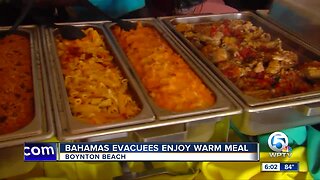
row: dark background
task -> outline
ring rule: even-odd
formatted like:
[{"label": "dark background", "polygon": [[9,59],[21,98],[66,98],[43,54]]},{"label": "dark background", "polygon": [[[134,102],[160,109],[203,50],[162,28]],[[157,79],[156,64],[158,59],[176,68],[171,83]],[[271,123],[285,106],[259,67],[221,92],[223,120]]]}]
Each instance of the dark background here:
[{"label": "dark background", "polygon": [[[175,9],[180,8],[186,8],[191,7],[200,3],[204,2],[206,0],[146,0],[146,6],[143,8],[132,12],[122,17],[123,18],[151,17],[174,15]],[[49,16],[54,18],[55,22],[82,21],[97,20],[102,20],[101,17],[80,18],[78,14],[74,13],[73,10],[71,14],[69,9],[76,6],[62,6],[60,3],[60,6],[56,6],[50,5],[33,8],[26,18],[23,22],[23,24],[37,24],[37,17],[42,16]],[[12,25],[17,17],[19,16],[20,11],[23,6],[21,0],[16,0],[9,3],[0,3],[0,26]],[[239,10],[246,10],[267,9],[269,6],[272,0],[224,0],[225,4]],[[62,2],[72,2],[67,0]]]}]

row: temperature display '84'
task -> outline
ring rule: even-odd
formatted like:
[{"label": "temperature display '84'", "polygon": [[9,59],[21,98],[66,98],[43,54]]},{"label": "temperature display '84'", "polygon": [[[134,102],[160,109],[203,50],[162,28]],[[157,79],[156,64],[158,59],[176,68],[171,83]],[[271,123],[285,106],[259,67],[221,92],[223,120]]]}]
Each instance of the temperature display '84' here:
[{"label": "temperature display '84'", "polygon": [[299,169],[299,164],[297,163],[280,163],[280,171],[298,171]]}]

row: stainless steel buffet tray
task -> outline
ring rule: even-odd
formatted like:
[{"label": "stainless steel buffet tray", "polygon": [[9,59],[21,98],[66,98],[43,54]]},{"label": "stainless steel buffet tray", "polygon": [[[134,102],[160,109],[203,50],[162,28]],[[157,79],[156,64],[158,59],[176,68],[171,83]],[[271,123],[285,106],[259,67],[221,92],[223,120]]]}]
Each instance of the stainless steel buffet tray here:
[{"label": "stainless steel buffet tray", "polygon": [[282,40],[284,49],[291,50],[298,53],[300,59],[310,59],[314,60],[319,59],[319,53],[312,48],[308,48],[307,44],[277,27],[251,12],[241,12],[235,13],[214,15],[162,18],[158,19],[173,33],[171,35],[176,37],[176,38],[184,48],[190,50],[192,55],[197,59],[199,64],[218,80],[225,89],[233,95],[242,106],[244,110],[244,114],[233,117],[234,122],[243,133],[251,135],[256,135],[271,132],[277,130],[303,125],[319,123],[320,119],[319,107],[320,93],[319,91],[298,94],[262,101],[248,96],[242,93],[231,81],[224,77],[220,70],[210,61],[190,42],[180,33],[175,30],[175,24],[180,23],[210,23],[210,22],[222,19],[241,19],[251,21],[253,25],[260,26],[266,32],[270,33],[273,38],[279,37]]},{"label": "stainless steel buffet tray", "polygon": [[[33,25],[26,26],[20,26],[18,34],[24,35],[28,36],[30,40],[31,50],[31,60],[33,81],[34,103],[34,115],[33,119],[29,124],[22,128],[14,132],[2,135],[0,135],[0,148],[8,147],[22,144],[25,142],[39,141],[43,140],[48,139],[53,136],[54,132],[52,112],[51,107],[51,103],[49,98],[49,94],[47,80],[47,76],[43,59],[43,52],[41,46],[40,35],[40,31],[38,27]],[[7,30],[11,27],[0,27],[0,31],[3,30]]]},{"label": "stainless steel buffet tray", "polygon": [[222,79],[250,106],[254,106],[267,104],[279,102],[284,101],[289,101],[293,100],[319,96],[320,91],[316,91],[287,96],[265,100],[261,100],[253,98],[245,94],[234,85],[231,81],[224,77],[224,76],[216,66],[209,60],[189,41],[179,32],[175,31],[174,25],[177,23],[208,23],[211,21],[222,19],[239,19],[251,21],[255,25],[262,28],[266,32],[270,33],[273,38],[280,38],[283,44],[283,48],[287,50],[291,50],[295,52],[299,55],[299,59],[310,60],[314,60],[319,59],[319,54],[313,50],[309,49],[309,46],[298,39],[294,37],[289,35],[277,27],[271,24],[254,14],[250,12],[243,12],[239,13],[226,14],[190,17],[167,19],[163,20],[169,27],[196,55],[212,69],[215,71],[218,76]]},{"label": "stainless steel buffet tray", "polygon": [[107,49],[114,58],[114,62],[128,81],[128,88],[131,93],[141,109],[140,113],[134,117],[125,120],[103,124],[96,125],[83,122],[78,119],[72,115],[67,93],[64,83],[64,78],[63,76],[59,58],[57,52],[55,41],[55,37],[58,35],[58,31],[55,29],[43,29],[44,37],[47,48],[46,51],[47,58],[49,62],[48,67],[51,79],[51,84],[54,95],[53,96],[53,101],[57,107],[56,112],[57,117],[56,120],[58,137],[63,140],[67,140],[76,138],[95,132],[101,131],[112,128],[131,125],[136,124],[147,123],[155,120],[153,113],[145,100],[143,95],[140,91],[134,79],[129,72],[122,60],[117,57],[116,52],[112,50],[110,42],[106,36],[102,27],[101,24],[82,24],[84,23],[79,24],[75,23],[74,26],[85,29],[90,27],[98,31],[101,36],[104,37],[104,41]]},{"label": "stainless steel buffet tray", "polygon": [[[172,125],[173,129],[184,129],[194,131],[193,125],[198,125],[197,121],[206,122],[211,125],[222,118],[241,113],[241,107],[232,99],[219,87],[213,86],[216,94],[217,101],[217,105],[214,110],[208,110],[204,113],[188,114],[188,116],[172,116],[164,121],[155,116],[149,108],[149,100],[145,101],[148,97],[141,85],[134,72],[123,53],[115,43],[114,39],[109,35],[105,36],[111,52],[113,52],[114,58],[117,59],[124,73],[129,77],[129,81],[143,104],[145,109],[142,114],[137,117],[135,122],[131,123],[130,122],[117,125],[105,125],[95,126],[87,124],[79,124],[80,122],[73,119],[68,113],[70,113],[68,105],[66,102],[65,91],[65,87],[61,85],[63,79],[57,57],[54,36],[55,30],[53,29],[42,28],[42,30],[44,37],[43,43],[45,44],[46,52],[46,57],[48,61],[47,67],[50,77],[50,83],[52,91],[52,98],[56,123],[57,135],[60,140],[87,141],[101,141],[109,139],[116,139],[120,137],[125,137],[132,133],[137,134],[141,134],[143,130],[154,128],[155,131],[160,131],[159,127],[168,127]],[[84,27],[93,26],[101,29],[102,23],[80,23],[66,23],[69,24]],[[167,136],[167,138],[159,138],[163,141],[170,141],[171,135]],[[76,128],[81,128],[89,131],[85,131],[72,131]],[[186,128],[177,128],[177,126],[186,124]],[[214,79],[208,78],[207,82],[210,83]],[[78,124],[76,126],[72,126],[70,122]],[[182,135],[184,131],[175,133]],[[109,23],[108,23],[103,27],[108,27]],[[100,29],[102,33],[105,30]],[[165,33],[164,36],[168,36]]]},{"label": "stainless steel buffet tray", "polygon": [[314,47],[320,51],[320,33],[319,35],[320,27],[320,2],[316,0],[305,0],[302,2],[298,0],[274,0],[270,6],[270,10],[267,16],[267,19],[288,31],[292,32],[296,35],[302,40],[306,42]]},{"label": "stainless steel buffet tray", "polygon": [[293,10],[287,7],[287,9],[283,7],[285,9],[280,9],[276,8],[275,7],[273,11],[267,10],[256,10],[256,13],[263,18],[281,28],[289,33],[294,36],[295,36],[309,45],[317,50],[320,51],[320,36],[318,32],[319,32],[320,28],[320,23],[319,18],[316,18],[312,16],[303,16],[304,12],[296,12]]},{"label": "stainless steel buffet tray", "polygon": [[[127,64],[140,86],[157,117],[157,122],[154,122],[155,127],[159,128],[150,129],[151,126],[146,126],[143,130],[134,132],[135,137],[144,141],[177,141],[180,137],[180,141],[201,141],[206,139],[208,133],[199,133],[200,126],[207,126],[209,134],[213,131],[212,125],[224,117],[228,118],[233,114],[241,114],[241,109],[233,99],[219,87],[215,80],[210,77],[202,68],[193,63],[194,61],[175,40],[170,35],[168,31],[154,18],[141,18],[139,19],[129,19],[129,21],[136,22],[141,22],[143,26],[150,26],[154,28],[158,31],[175,52],[177,52],[198,76],[202,81],[212,92],[215,96],[217,102],[213,106],[203,110],[198,110],[190,112],[180,112],[182,113],[172,112],[158,107],[148,94],[135,70],[133,66],[118,43],[111,29],[116,24],[110,23],[105,23],[104,25],[110,37],[113,41],[117,50],[120,51],[123,59]],[[167,132],[171,131],[175,132],[175,129],[185,129],[175,133],[167,134]],[[197,135],[192,134],[197,131]],[[180,125],[184,125],[184,127],[178,126]],[[174,125],[176,126],[169,126]]]},{"label": "stainless steel buffet tray", "polygon": [[[175,52],[179,54],[202,81],[205,84],[215,97],[216,101],[214,105],[210,107],[204,109],[200,109],[189,112],[174,112],[167,110],[163,109],[156,105],[156,104],[149,95],[147,95],[148,102],[149,102],[156,115],[159,120],[164,120],[177,118],[189,116],[195,116],[201,114],[206,114],[218,112],[223,112],[229,109],[232,105],[230,102],[218,87],[216,83],[208,78],[208,75],[204,72],[192,62],[191,57],[186,54],[180,47],[168,34],[155,19],[151,18],[145,18],[143,19],[130,20],[135,22],[139,21],[145,26],[150,26],[156,29],[162,36]],[[148,94],[135,70],[132,64],[123,51],[114,36],[111,29],[114,24],[112,23],[106,23],[105,26],[110,37],[113,40],[116,47],[121,53],[123,57],[126,61],[129,67],[133,70],[132,72],[144,92],[144,94]]]}]

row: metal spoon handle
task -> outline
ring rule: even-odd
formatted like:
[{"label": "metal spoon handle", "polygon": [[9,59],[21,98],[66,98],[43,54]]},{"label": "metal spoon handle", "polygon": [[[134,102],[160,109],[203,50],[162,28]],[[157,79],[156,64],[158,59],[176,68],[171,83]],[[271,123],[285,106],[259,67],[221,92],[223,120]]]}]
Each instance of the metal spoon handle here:
[{"label": "metal spoon handle", "polygon": [[34,0],[28,0],[26,5],[23,9],[20,15],[17,20],[16,20],[14,24],[9,30],[10,32],[15,31],[25,18],[28,13],[30,10],[33,4]]}]

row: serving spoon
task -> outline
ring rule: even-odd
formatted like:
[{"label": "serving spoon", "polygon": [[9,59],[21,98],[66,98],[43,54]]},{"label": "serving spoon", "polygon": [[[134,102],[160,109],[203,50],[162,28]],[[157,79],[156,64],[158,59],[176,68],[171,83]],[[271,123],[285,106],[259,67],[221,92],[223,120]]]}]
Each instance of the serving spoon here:
[{"label": "serving spoon", "polygon": [[62,38],[70,40],[81,39],[87,35],[79,28],[75,26],[67,25],[59,25],[52,23],[50,26],[54,28],[57,28],[62,37]]},{"label": "serving spoon", "polygon": [[86,36],[86,35],[82,30],[81,28],[75,26],[69,25],[61,25],[55,24],[53,19],[52,17],[40,16],[35,16],[34,19],[38,24],[48,27],[59,29],[58,30],[63,39],[71,40],[80,39]]},{"label": "serving spoon", "polygon": [[22,11],[20,15],[15,22],[13,26],[8,30],[0,31],[0,39],[1,39],[7,36],[8,35],[13,34],[19,31],[17,30],[19,26],[25,18],[28,13],[33,5],[34,0],[28,0],[26,5]]}]

